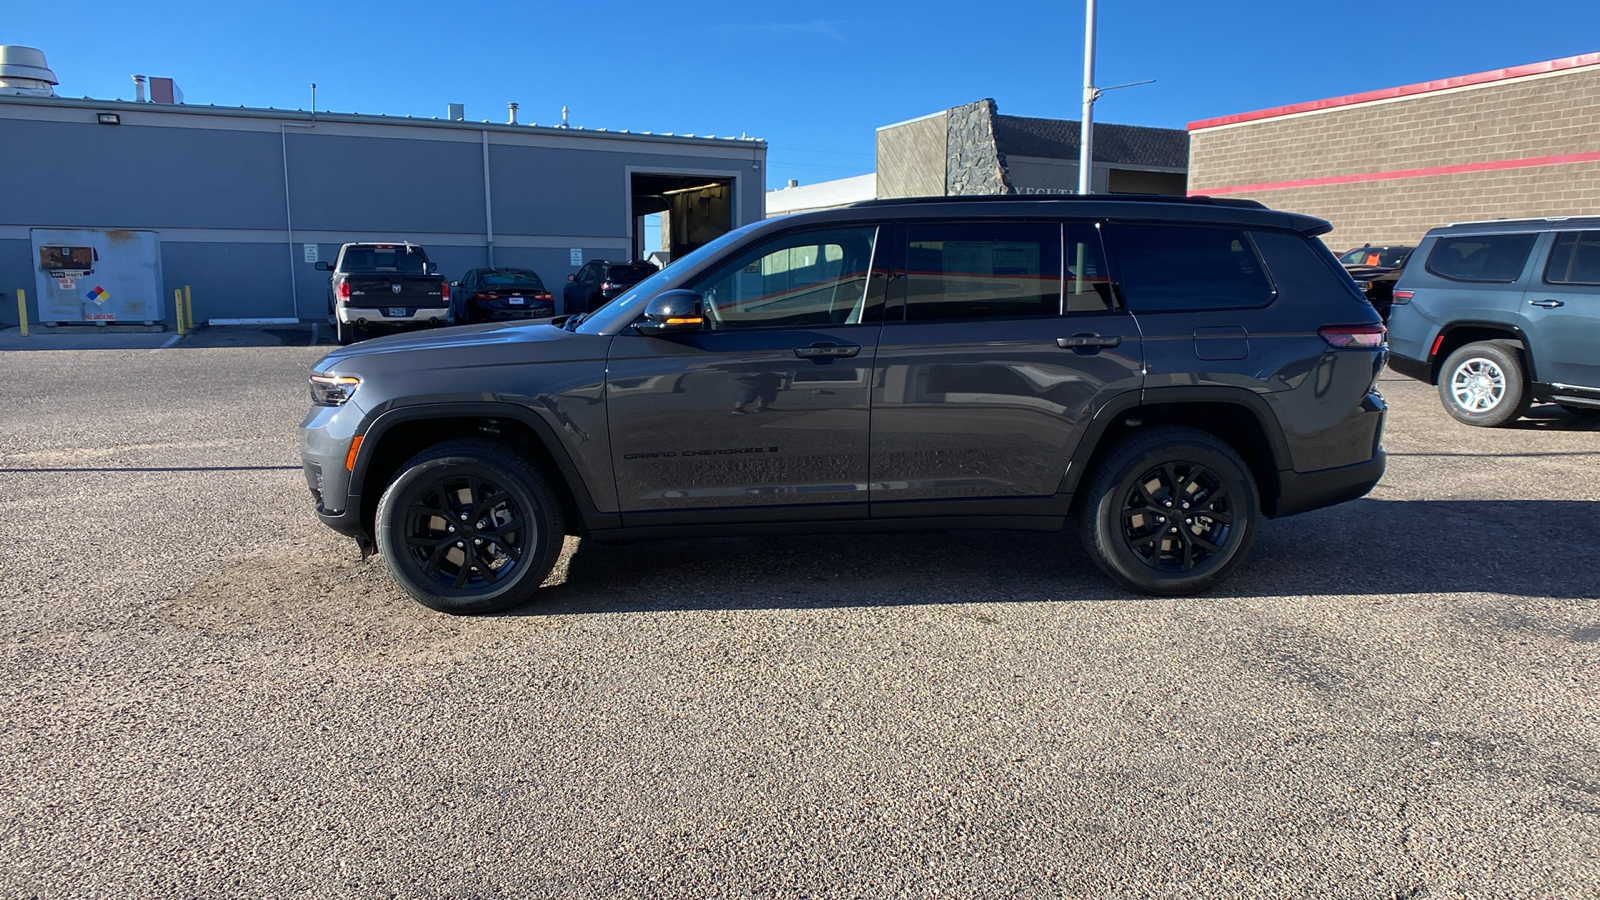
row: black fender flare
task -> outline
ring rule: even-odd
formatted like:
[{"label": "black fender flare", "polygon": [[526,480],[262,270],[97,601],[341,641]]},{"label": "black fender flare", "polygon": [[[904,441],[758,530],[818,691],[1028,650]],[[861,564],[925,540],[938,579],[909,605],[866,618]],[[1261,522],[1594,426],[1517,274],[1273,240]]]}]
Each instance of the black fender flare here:
[{"label": "black fender flare", "polygon": [[[351,471],[350,483],[352,487],[365,484],[368,469],[382,442],[383,435],[398,425],[431,419],[483,418],[511,420],[529,428],[556,466],[566,489],[572,497],[585,530],[620,526],[620,514],[600,512],[577,468],[550,423],[531,408],[515,403],[479,400],[462,402],[430,402],[381,408],[372,414],[358,433],[363,438]],[[359,499],[360,493],[352,489],[349,496]]]},{"label": "black fender flare", "polygon": [[[1087,428],[1067,467],[1060,490],[1065,493],[1075,492],[1093,457],[1111,426],[1121,418],[1134,414],[1142,407],[1167,404],[1202,403],[1221,403],[1241,407],[1253,415],[1267,439],[1272,469],[1278,473],[1292,469],[1292,458],[1280,424],[1269,403],[1259,394],[1244,388],[1215,385],[1167,386],[1128,391],[1113,397],[1099,407]],[[1277,503],[1278,485],[1260,485],[1263,503],[1269,510]]]}]

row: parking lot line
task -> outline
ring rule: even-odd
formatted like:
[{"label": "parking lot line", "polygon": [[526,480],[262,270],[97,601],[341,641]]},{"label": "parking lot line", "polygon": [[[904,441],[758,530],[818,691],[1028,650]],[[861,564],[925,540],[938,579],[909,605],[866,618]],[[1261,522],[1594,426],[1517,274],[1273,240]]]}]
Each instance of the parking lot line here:
[{"label": "parking lot line", "polygon": [[157,353],[176,344],[181,339],[182,335],[174,335],[160,346],[149,351],[151,353]]}]

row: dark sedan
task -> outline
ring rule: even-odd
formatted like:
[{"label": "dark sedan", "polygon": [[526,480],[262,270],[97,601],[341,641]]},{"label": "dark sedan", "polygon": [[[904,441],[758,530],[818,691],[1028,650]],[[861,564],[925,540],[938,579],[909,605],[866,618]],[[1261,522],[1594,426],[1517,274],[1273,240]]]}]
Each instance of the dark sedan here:
[{"label": "dark sedan", "polygon": [[553,317],[555,313],[554,297],[533,270],[514,268],[479,268],[470,270],[452,287],[457,300],[454,317],[457,324],[468,324]]}]

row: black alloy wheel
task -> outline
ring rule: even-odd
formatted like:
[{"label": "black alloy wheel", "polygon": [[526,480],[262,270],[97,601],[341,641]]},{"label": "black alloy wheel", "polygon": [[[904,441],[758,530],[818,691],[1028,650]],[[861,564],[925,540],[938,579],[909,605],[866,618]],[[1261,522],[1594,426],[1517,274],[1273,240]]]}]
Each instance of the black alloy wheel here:
[{"label": "black alloy wheel", "polygon": [[436,584],[458,590],[484,588],[513,575],[524,555],[531,527],[511,495],[486,478],[459,472],[437,477],[416,494],[405,514],[406,545],[413,563]]},{"label": "black alloy wheel", "polygon": [[1243,561],[1258,527],[1260,512],[1254,477],[1238,453],[1221,439],[1196,429],[1174,426],[1156,426],[1133,432],[1109,447],[1079,487],[1078,528],[1083,544],[1099,567],[1122,585],[1145,594],[1173,596],[1196,594],[1218,583]]},{"label": "black alloy wheel", "polygon": [[1201,465],[1192,463],[1165,463],[1146,472],[1135,481],[1123,500],[1121,514],[1123,540],[1131,554],[1154,570],[1166,572],[1189,572],[1213,558],[1224,555],[1233,535],[1234,516],[1232,499],[1221,476]]},{"label": "black alloy wheel", "polygon": [[508,447],[486,440],[454,440],[428,448],[404,464],[379,501],[374,530],[378,549],[392,578],[414,599],[434,609],[455,614],[493,613],[519,606],[531,600],[559,558],[565,533],[561,504],[537,466]]}]

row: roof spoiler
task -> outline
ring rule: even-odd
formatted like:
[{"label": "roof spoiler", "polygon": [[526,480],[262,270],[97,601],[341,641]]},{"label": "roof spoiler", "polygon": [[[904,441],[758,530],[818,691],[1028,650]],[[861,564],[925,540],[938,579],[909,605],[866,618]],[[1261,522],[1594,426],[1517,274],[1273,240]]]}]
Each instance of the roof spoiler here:
[{"label": "roof spoiler", "polygon": [[1334,227],[1329,221],[1311,216],[1295,213],[1284,213],[1291,218],[1291,224],[1294,229],[1308,238],[1314,238],[1331,232]]}]

